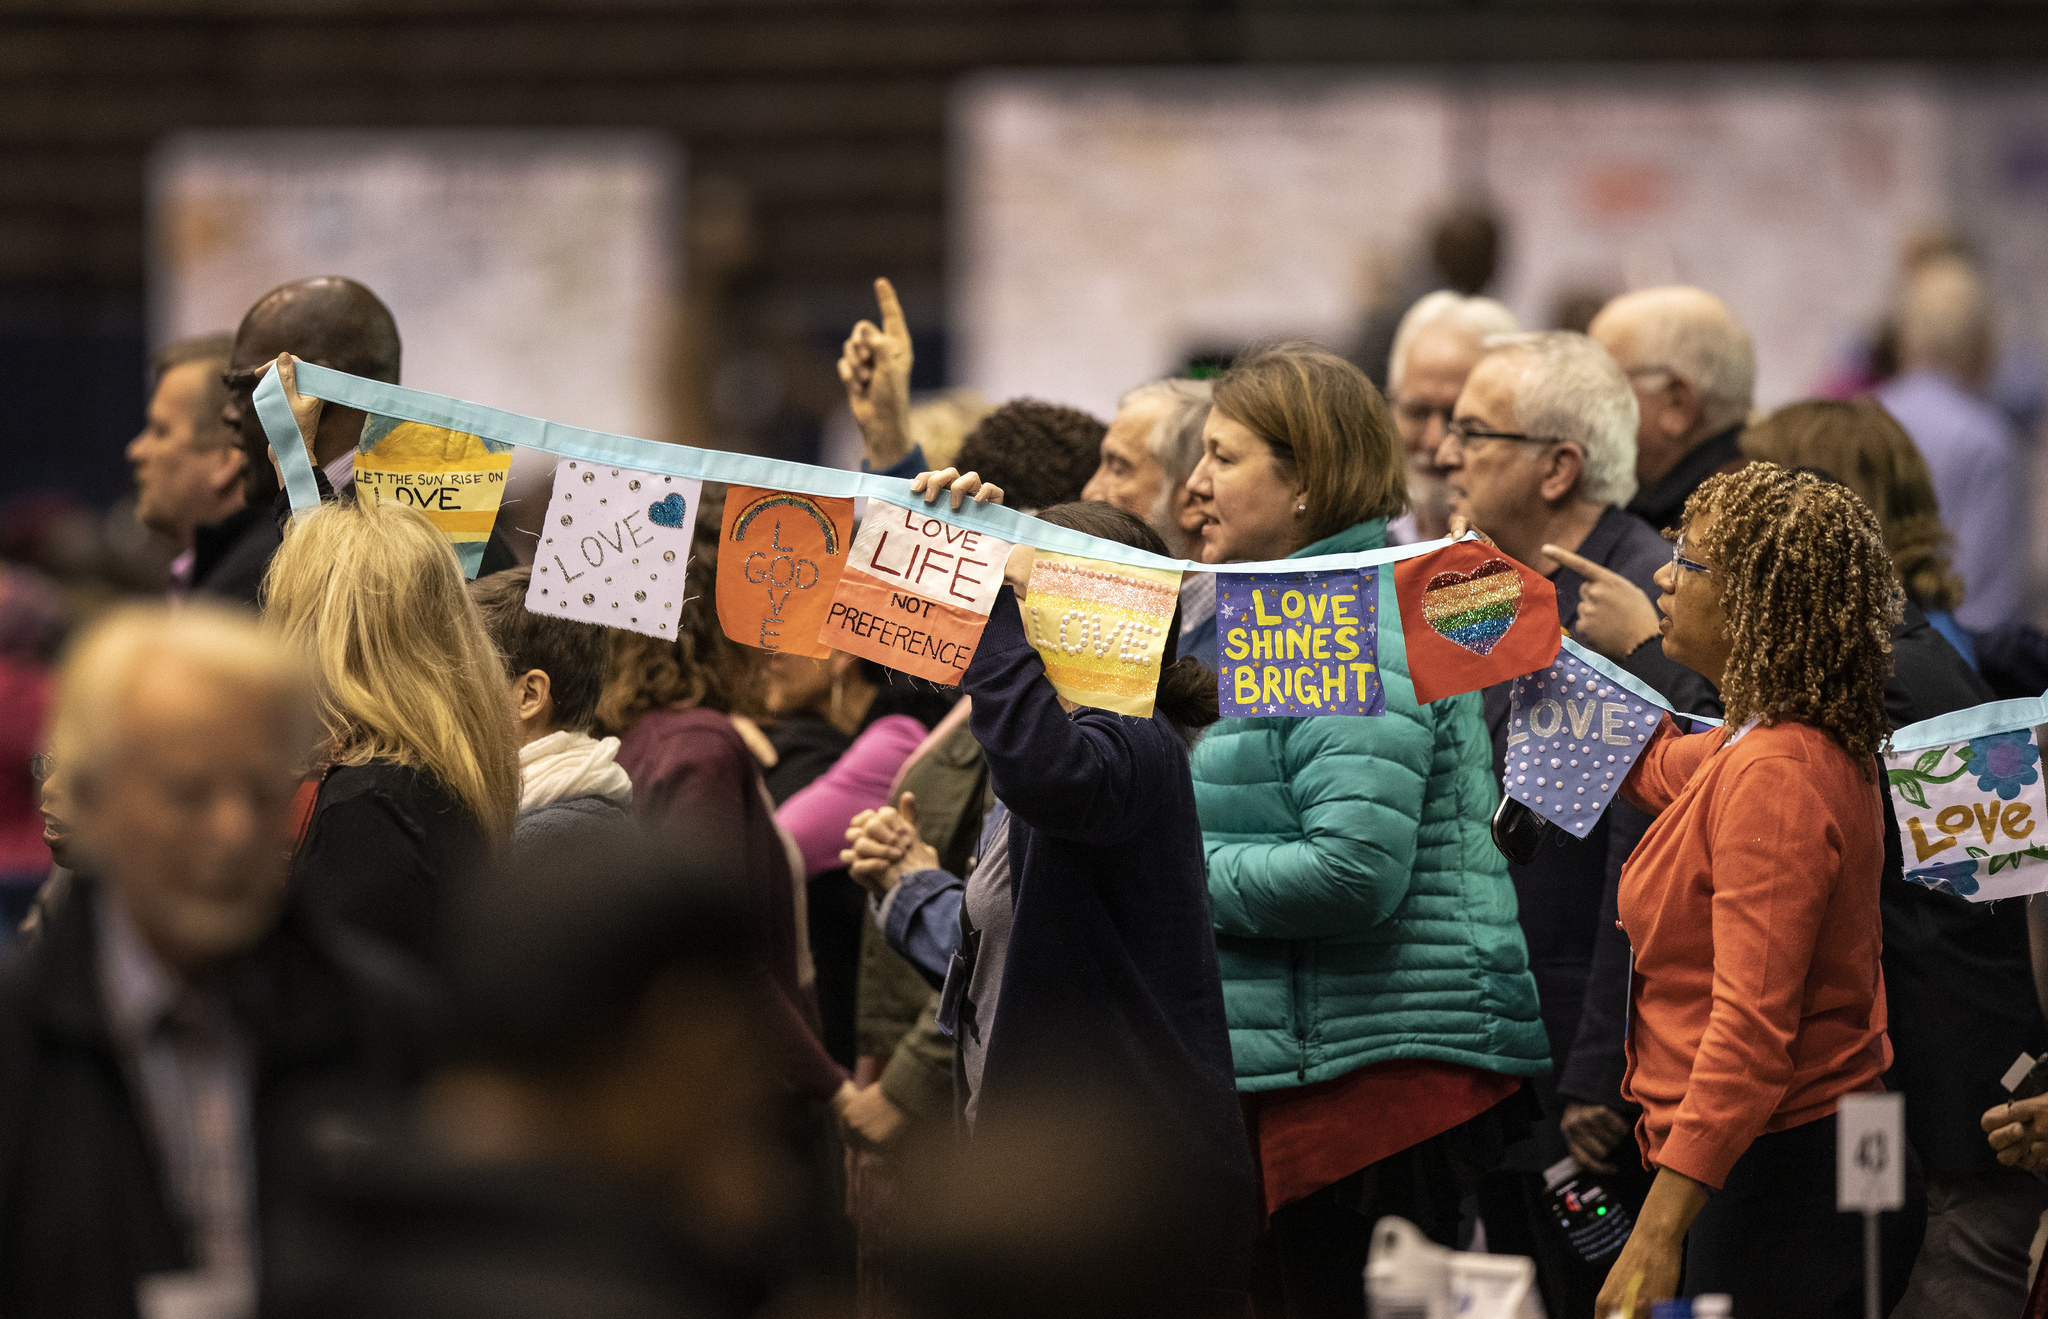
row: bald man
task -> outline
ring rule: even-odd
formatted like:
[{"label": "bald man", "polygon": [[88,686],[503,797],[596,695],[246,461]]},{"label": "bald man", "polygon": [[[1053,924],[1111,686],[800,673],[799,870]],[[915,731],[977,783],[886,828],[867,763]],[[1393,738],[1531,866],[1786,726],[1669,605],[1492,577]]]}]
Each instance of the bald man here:
[{"label": "bald man", "polygon": [[[289,509],[252,396],[259,378],[280,353],[355,375],[396,385],[400,380],[401,340],[392,314],[378,296],[359,282],[339,276],[321,276],[289,282],[271,290],[254,304],[237,330],[224,380],[228,391],[221,418],[236,433],[245,456],[245,494],[250,507],[271,509],[272,516],[256,518],[212,563],[206,578],[194,582],[195,591],[257,607],[262,578],[280,541]],[[312,444],[316,482],[322,499],[354,499],[353,462],[366,415],[360,410],[324,405]],[[479,577],[517,565],[508,544],[494,528],[478,570]]]},{"label": "bald man", "polygon": [[1742,465],[1737,443],[1752,407],[1755,366],[1751,335],[1722,301],[1701,289],[1675,286],[1628,293],[1610,301],[1589,325],[1588,334],[1614,357],[1633,387],[1640,408],[1637,445],[1638,492],[1628,508],[1660,531],[1679,522],[1687,498],[1707,477]]}]

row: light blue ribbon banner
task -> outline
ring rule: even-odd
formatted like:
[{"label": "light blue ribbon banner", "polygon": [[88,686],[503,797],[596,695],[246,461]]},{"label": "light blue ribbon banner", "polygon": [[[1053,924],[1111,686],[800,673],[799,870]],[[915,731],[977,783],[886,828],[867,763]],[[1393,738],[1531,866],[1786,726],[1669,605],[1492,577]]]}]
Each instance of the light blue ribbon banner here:
[{"label": "light blue ribbon banner", "polygon": [[1892,735],[1891,746],[1894,753],[1951,745],[1996,733],[2035,727],[2048,722],[2048,692],[2039,697],[2009,699],[1951,712],[1899,728]]},{"label": "light blue ribbon banner", "polygon": [[[278,371],[274,367],[264,373],[257,385],[252,401],[279,469],[295,518],[302,516],[318,505],[318,486],[307,451],[308,443],[302,435],[285,396]],[[299,363],[300,371],[308,369],[309,364]]]},{"label": "light blue ribbon banner", "polygon": [[1567,636],[1562,641],[1562,648],[1584,665],[1638,697],[1663,710],[1702,726],[1719,727],[1724,721],[1715,718],[1678,711],[1671,704],[1669,699],[1636,676]]},{"label": "light blue ribbon banner", "polygon": [[[1223,566],[1170,558],[1044,522],[1000,505],[968,502],[955,511],[946,496],[928,505],[907,480],[743,454],[702,449],[575,428],[451,398],[358,377],[302,361],[296,365],[296,386],[301,394],[368,413],[426,424],[577,460],[666,475],[830,497],[867,497],[918,510],[946,523],[1048,551],[1147,568],[1201,572],[1216,572]],[[307,511],[318,496],[297,430],[274,370],[264,375],[257,392],[258,415],[280,463],[295,513]],[[1429,553],[1453,542],[1437,540],[1376,550],[1227,565],[1231,573],[1326,572],[1387,564]],[[293,484],[292,456],[303,468],[304,487]],[[266,391],[275,406],[263,407]]]}]

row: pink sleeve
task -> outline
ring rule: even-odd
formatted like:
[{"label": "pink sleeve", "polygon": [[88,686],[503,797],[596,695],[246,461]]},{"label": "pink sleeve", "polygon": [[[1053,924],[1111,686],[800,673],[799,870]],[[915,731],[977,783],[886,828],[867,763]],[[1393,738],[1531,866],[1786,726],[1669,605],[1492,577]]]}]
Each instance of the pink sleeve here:
[{"label": "pink sleeve", "polygon": [[827,772],[786,800],[776,813],[778,821],[795,838],[803,856],[808,878],[838,868],[848,823],[857,813],[885,805],[889,786],[900,765],[923,741],[927,731],[917,719],[906,715],[887,715],[873,722]]}]

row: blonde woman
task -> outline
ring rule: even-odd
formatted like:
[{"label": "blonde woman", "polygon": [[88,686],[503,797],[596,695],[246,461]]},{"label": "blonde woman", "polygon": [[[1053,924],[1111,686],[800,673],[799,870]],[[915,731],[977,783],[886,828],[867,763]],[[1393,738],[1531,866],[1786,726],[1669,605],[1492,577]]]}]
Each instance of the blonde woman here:
[{"label": "blonde woman", "polygon": [[329,503],[292,526],[266,575],[266,625],[306,654],[314,665],[326,737],[316,795],[294,859],[292,876],[314,908],[423,956],[431,950],[442,892],[455,875],[507,841],[519,797],[519,762],[501,667],[451,548],[423,514],[397,505]]}]

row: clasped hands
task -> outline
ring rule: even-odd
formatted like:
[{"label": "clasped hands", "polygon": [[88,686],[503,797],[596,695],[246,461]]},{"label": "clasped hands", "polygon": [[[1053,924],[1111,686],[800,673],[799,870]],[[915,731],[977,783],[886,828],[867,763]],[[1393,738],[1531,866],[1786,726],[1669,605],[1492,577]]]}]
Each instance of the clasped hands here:
[{"label": "clasped hands", "polygon": [[904,875],[920,870],[939,868],[937,852],[918,833],[915,794],[904,792],[899,806],[863,811],[853,818],[846,832],[847,845],[839,857],[857,883],[878,901],[883,900],[897,887]]}]

